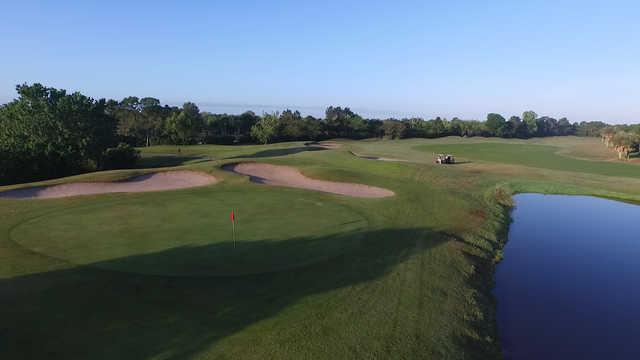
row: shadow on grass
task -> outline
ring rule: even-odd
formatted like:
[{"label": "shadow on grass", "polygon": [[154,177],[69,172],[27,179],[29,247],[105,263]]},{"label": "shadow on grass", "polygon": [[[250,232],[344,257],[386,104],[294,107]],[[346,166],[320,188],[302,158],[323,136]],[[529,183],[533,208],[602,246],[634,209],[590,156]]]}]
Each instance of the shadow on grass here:
[{"label": "shadow on grass", "polygon": [[451,166],[462,165],[471,163],[473,162],[468,160],[462,161],[456,160],[456,162],[451,164],[439,164],[437,165],[447,166]]},{"label": "shadow on grass", "polygon": [[[357,233],[358,245],[337,256],[317,259],[311,264],[301,265],[293,270],[227,277],[198,277],[145,275],[100,269],[125,269],[138,266],[162,267],[167,261],[172,266],[181,263],[188,268],[189,262],[213,251],[229,251],[230,243],[175,248],[155,253],[137,255],[69,269],[29,275],[0,280],[0,358],[5,359],[68,359],[79,358],[106,359],[189,358],[256,323],[274,316],[290,306],[309,296],[370,281],[381,277],[408,258],[450,240],[449,235],[422,229],[391,229]],[[343,246],[344,237],[306,238],[275,242],[267,245],[256,242],[256,251],[288,253],[292,242],[305,244],[320,251],[324,247]],[[249,346],[258,339],[253,333],[244,345]],[[358,340],[365,344],[369,341],[363,331]],[[304,310],[312,313],[314,308]]]},{"label": "shadow on grass", "polygon": [[270,149],[257,152],[252,154],[240,155],[231,158],[229,159],[248,158],[255,158],[278,157],[284,156],[310,151],[321,151],[326,149],[316,146],[298,146],[300,147],[295,147],[275,149]]}]

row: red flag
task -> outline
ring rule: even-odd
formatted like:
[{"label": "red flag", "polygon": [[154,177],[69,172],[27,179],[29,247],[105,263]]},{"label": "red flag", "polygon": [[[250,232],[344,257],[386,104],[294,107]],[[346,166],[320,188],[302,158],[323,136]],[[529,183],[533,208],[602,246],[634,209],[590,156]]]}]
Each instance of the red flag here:
[{"label": "red flag", "polygon": [[232,209],[230,216],[231,221],[234,222],[235,222],[235,214],[233,210]]}]

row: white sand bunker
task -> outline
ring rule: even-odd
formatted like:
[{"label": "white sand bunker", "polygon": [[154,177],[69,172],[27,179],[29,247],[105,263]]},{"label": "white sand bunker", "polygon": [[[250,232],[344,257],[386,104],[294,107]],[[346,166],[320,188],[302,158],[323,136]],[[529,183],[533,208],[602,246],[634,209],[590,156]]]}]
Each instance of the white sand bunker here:
[{"label": "white sand bunker", "polygon": [[272,185],[299,188],[319,191],[355,197],[370,198],[377,198],[393,196],[394,192],[386,189],[377,187],[360,184],[336,182],[313,179],[305,176],[298,170],[292,167],[258,163],[240,163],[225,166],[224,169],[240,174],[250,176],[251,181],[258,183]]},{"label": "white sand bunker", "polygon": [[371,156],[358,154],[352,151],[349,151],[352,155],[362,159],[369,160],[383,161],[394,162],[408,162],[408,160],[393,158],[381,157],[375,156]]},{"label": "white sand bunker", "polygon": [[332,141],[322,141],[320,142],[312,142],[305,144],[308,146],[322,149],[331,150],[338,149],[342,147],[342,145],[336,142]]},{"label": "white sand bunker", "polygon": [[214,176],[200,172],[190,171],[170,171],[148,174],[134,177],[124,181],[114,182],[84,182],[72,183],[49,186],[28,188],[12,190],[0,193],[0,198],[29,199],[38,199],[59,198],[84,195],[111,193],[138,192],[144,192],[170,190],[202,186],[215,183],[217,180]]}]

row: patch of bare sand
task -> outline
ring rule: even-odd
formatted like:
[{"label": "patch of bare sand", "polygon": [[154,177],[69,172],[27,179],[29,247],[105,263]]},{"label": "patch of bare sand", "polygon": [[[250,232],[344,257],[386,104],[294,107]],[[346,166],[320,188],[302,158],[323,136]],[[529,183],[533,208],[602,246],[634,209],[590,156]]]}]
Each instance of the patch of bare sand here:
[{"label": "patch of bare sand", "polygon": [[252,181],[258,183],[278,186],[282,186],[306,189],[332,193],[337,194],[354,197],[371,198],[379,198],[393,196],[394,192],[387,189],[366,185],[360,184],[337,182],[313,179],[304,175],[298,170],[292,167],[275,165],[260,163],[240,163],[225,166],[224,169],[230,171],[240,174],[249,176]]},{"label": "patch of bare sand", "polygon": [[342,147],[342,145],[336,142],[332,141],[322,141],[320,142],[312,142],[305,144],[308,146],[325,149],[329,150],[338,149]]},{"label": "patch of bare sand", "polygon": [[59,198],[84,195],[111,193],[140,192],[161,191],[195,187],[207,185],[217,182],[217,179],[213,176],[205,173],[192,171],[170,171],[147,174],[134,177],[124,181],[114,182],[82,182],[11,190],[0,193],[0,198],[27,199],[38,199]]},{"label": "patch of bare sand", "polygon": [[363,155],[350,151],[352,155],[362,159],[369,160],[383,161],[394,162],[408,162],[408,160],[402,159],[392,158],[373,156]]}]

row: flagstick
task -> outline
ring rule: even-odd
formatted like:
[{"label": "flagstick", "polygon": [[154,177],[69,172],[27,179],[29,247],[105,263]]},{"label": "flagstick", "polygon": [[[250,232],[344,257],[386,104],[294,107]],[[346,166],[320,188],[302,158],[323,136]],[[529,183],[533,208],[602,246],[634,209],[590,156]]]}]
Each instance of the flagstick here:
[{"label": "flagstick", "polygon": [[235,227],[235,209],[232,210],[234,214],[234,218],[232,222],[233,236],[232,234],[233,241],[233,245],[234,249],[236,248],[236,244]]}]

